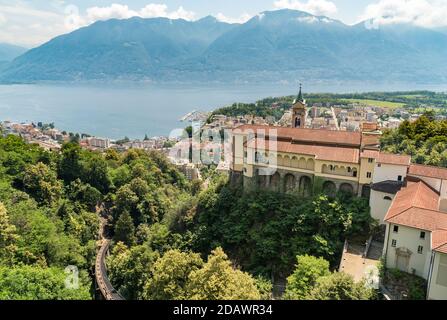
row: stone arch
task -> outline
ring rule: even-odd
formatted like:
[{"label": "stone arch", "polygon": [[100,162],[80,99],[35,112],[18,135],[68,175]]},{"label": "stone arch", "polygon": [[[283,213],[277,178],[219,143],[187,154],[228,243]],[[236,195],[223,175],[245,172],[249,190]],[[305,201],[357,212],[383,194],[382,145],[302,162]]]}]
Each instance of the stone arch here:
[{"label": "stone arch", "polygon": [[290,167],[291,165],[291,159],[290,157],[286,155],[285,157],[284,155],[284,166],[286,167]]},{"label": "stone arch", "polygon": [[348,183],[342,183],[340,186],[340,192],[341,192],[352,195],[354,194],[354,189],[352,185]]},{"label": "stone arch", "polygon": [[278,153],[277,160],[277,165],[279,166],[283,166],[283,157],[279,154]]},{"label": "stone arch", "polygon": [[296,179],[294,175],[290,174],[286,174],[285,178],[284,179],[284,190],[287,192],[293,191],[296,187]]},{"label": "stone arch", "polygon": [[299,181],[299,194],[306,197],[311,195],[312,183],[312,181],[310,177],[306,176],[302,176]]},{"label": "stone arch", "polygon": [[315,171],[314,170],[314,160],[310,158],[310,159],[307,160],[306,169],[309,170]]},{"label": "stone arch", "polygon": [[306,160],[304,157],[301,157],[299,160],[299,168],[304,169],[306,169],[307,165]]},{"label": "stone arch", "polygon": [[291,166],[294,168],[299,168],[299,162],[297,157],[295,156],[293,156],[291,162]]},{"label": "stone arch", "polygon": [[325,181],[323,184],[323,192],[327,195],[331,197],[335,197],[336,196],[337,188],[335,183],[331,181]]},{"label": "stone arch", "polygon": [[271,176],[270,179],[270,188],[275,191],[280,191],[280,184],[281,178],[279,173],[277,172]]},{"label": "stone arch", "polygon": [[257,184],[259,188],[265,188],[267,186],[268,180],[268,176],[264,175],[261,175],[259,174],[260,172],[258,168],[256,172]]}]

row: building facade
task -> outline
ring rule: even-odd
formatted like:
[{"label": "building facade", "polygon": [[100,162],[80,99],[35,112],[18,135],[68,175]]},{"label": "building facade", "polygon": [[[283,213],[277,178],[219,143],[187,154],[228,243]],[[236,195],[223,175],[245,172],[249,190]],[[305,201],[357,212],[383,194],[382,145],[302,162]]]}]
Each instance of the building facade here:
[{"label": "building facade", "polygon": [[302,120],[306,113],[305,103],[300,92],[297,100],[292,109],[291,125],[287,127],[280,127],[257,125],[244,125],[232,130],[232,152],[230,171],[233,180],[242,180],[245,189],[262,188],[282,192],[294,192],[304,196],[310,195],[316,186],[320,186],[325,193],[332,196],[341,191],[369,198],[372,217],[385,227],[385,240],[383,254],[388,268],[395,268],[421,277],[427,280],[427,299],[447,299],[447,169],[422,165],[411,164],[411,156],[388,154],[380,151],[377,127],[370,124],[363,125],[361,131],[355,132],[309,129],[302,126]]}]

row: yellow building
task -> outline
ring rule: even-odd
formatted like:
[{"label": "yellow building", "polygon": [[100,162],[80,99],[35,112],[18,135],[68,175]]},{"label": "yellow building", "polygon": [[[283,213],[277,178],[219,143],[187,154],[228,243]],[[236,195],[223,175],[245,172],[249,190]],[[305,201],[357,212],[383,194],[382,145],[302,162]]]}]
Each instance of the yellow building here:
[{"label": "yellow building", "polygon": [[320,178],[324,190],[329,194],[334,194],[340,190],[360,195],[369,196],[369,187],[372,182],[374,167],[379,154],[378,147],[378,139],[374,139],[359,132],[332,131],[302,128],[292,128],[252,125],[244,125],[233,130],[233,158],[231,169],[234,177],[243,176],[244,186],[248,188],[256,186],[284,192],[296,190],[303,194],[308,193],[316,178]]}]

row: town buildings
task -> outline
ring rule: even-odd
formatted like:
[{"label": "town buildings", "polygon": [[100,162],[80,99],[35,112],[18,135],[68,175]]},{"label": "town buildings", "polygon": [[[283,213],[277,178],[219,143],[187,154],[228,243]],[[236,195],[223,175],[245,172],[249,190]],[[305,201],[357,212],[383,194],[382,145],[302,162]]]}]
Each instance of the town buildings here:
[{"label": "town buildings", "polygon": [[241,181],[245,189],[263,188],[281,192],[297,192],[305,196],[310,194],[313,188],[319,185],[325,193],[332,196],[341,191],[369,198],[372,217],[385,227],[385,239],[383,249],[383,255],[386,266],[419,276],[427,281],[427,299],[447,299],[447,169],[413,164],[410,156],[390,154],[382,152],[379,145],[380,132],[376,123],[362,123],[359,131],[320,130],[305,127],[307,114],[305,101],[300,93],[292,108],[289,127],[280,127],[261,125],[243,125],[233,129],[232,140],[233,147],[230,168],[232,182]]}]

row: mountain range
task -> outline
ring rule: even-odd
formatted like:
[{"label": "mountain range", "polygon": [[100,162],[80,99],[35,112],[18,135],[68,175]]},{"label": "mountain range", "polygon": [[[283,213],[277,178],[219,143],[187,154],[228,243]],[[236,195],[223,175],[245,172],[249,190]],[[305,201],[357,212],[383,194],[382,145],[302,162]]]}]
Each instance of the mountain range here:
[{"label": "mountain range", "polygon": [[163,18],[115,20],[100,21],[71,33],[57,37],[39,47],[30,50],[10,62],[0,73],[0,81],[4,83],[24,83],[46,81],[139,80],[169,82],[199,81],[262,82],[320,80],[355,80],[400,81],[424,83],[447,82],[447,33],[443,30],[426,29],[410,25],[391,25],[369,28],[368,21],[351,26],[330,18],[293,10],[265,11],[242,24],[228,24],[209,16],[197,21],[173,20]]},{"label": "mountain range", "polygon": [[0,43],[0,69],[4,66],[5,66],[10,62],[27,51],[25,48],[17,46],[4,43]]}]

